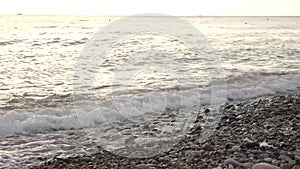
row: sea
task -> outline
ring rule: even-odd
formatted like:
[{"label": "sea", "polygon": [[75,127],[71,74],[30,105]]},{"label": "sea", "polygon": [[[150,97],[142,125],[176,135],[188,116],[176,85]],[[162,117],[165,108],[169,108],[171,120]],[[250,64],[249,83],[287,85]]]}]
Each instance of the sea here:
[{"label": "sea", "polygon": [[[184,136],[192,125],[201,108],[210,107],[213,111],[212,120],[216,125],[220,114],[216,107],[232,102],[236,102],[288,92],[299,91],[300,85],[300,17],[210,17],[132,16],[125,17],[117,16],[74,16],[38,15],[0,15],[0,162],[0,168],[24,168],[58,157],[62,158],[93,153],[101,147],[107,150],[124,156],[143,157],[157,153],[149,150],[156,146],[157,150],[161,150],[161,142],[169,146],[168,141],[175,143]],[[127,147],[139,149],[139,153],[129,154]],[[209,139],[209,133],[202,138]],[[121,150],[127,150],[123,155]]]}]

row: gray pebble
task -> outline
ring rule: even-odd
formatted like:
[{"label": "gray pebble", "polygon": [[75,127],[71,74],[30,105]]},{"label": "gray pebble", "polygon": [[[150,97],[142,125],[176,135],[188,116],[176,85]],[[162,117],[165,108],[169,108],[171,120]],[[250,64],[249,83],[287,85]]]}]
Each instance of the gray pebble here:
[{"label": "gray pebble", "polygon": [[240,146],[234,146],[230,149],[233,151],[240,151],[241,150]]},{"label": "gray pebble", "polygon": [[266,162],[272,162],[274,160],[271,158],[264,158],[263,160]]},{"label": "gray pebble", "polygon": [[266,163],[257,163],[259,164],[255,164],[252,168],[253,169],[280,169],[280,167],[276,166]]},{"label": "gray pebble", "polygon": [[291,168],[294,169],[300,169],[300,166],[296,165],[295,165]]},{"label": "gray pebble", "polygon": [[135,168],[138,169],[150,169],[148,168],[150,167],[145,164],[138,164],[138,166],[137,164]]}]

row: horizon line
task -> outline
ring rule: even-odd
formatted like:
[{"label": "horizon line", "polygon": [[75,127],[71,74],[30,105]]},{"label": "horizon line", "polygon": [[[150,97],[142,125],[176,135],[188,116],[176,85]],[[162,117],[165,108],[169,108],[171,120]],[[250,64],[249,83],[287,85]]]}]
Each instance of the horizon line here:
[{"label": "horizon line", "polygon": [[[169,16],[180,17],[300,17],[300,15],[158,15],[150,15],[152,14],[147,15],[147,12],[145,15],[141,15],[141,17],[165,17]],[[112,15],[104,14],[28,14],[24,13],[8,14],[1,14],[0,12],[0,15],[4,15],[23,16],[94,16],[113,17],[119,17],[136,16],[140,16],[138,15],[116,15],[110,14]]]}]

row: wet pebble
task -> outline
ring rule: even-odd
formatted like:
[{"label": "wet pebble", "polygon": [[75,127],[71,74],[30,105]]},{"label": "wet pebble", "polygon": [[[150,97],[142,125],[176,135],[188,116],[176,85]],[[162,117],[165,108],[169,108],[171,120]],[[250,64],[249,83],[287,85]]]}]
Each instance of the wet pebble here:
[{"label": "wet pebble", "polygon": [[[205,126],[203,122],[207,116],[214,112],[211,108],[206,108],[199,110],[199,115],[193,127],[186,135],[181,137],[175,145],[166,152],[162,152],[152,157],[137,159],[131,159],[108,152],[104,151],[99,146],[99,152],[90,156],[86,155],[79,157],[71,157],[58,159],[54,158],[37,166],[33,166],[34,169],[47,168],[96,168],[188,168],[224,169],[226,160],[235,160],[244,166],[248,169],[280,169],[279,166],[283,169],[299,169],[300,163],[300,141],[298,127],[294,124],[299,124],[300,100],[300,94],[282,94],[267,98],[262,98],[236,103],[231,103],[219,108],[223,116],[216,127],[211,130],[209,126]],[[143,124],[136,127],[141,129],[141,133],[146,135],[153,136],[159,129],[158,125],[162,124],[162,120],[157,120],[147,124]],[[159,118],[169,122],[172,121],[168,113]],[[227,167],[232,168],[243,167],[228,163]],[[210,133],[209,137],[204,139],[202,136],[204,132]],[[127,132],[130,134],[130,127]]]}]

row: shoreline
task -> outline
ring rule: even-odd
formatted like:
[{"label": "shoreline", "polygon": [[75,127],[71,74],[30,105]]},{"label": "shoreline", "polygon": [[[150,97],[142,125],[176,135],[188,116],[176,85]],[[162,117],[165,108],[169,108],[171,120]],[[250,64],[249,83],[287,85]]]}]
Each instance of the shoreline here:
[{"label": "shoreline", "polygon": [[202,168],[221,169],[225,168],[225,163],[232,160],[241,163],[251,164],[266,163],[278,166],[283,169],[300,169],[300,92],[295,92],[281,93],[271,96],[267,96],[240,102],[228,103],[221,107],[222,112],[222,116],[214,132],[207,140],[203,142],[199,141],[199,137],[203,128],[199,126],[197,121],[202,121],[201,111],[192,130],[180,141],[166,152],[162,153],[150,158],[132,159],[127,158],[116,155],[99,148],[98,152],[93,154],[66,158],[53,158],[50,160],[42,162],[40,165],[29,167],[33,169],[54,168]]}]

